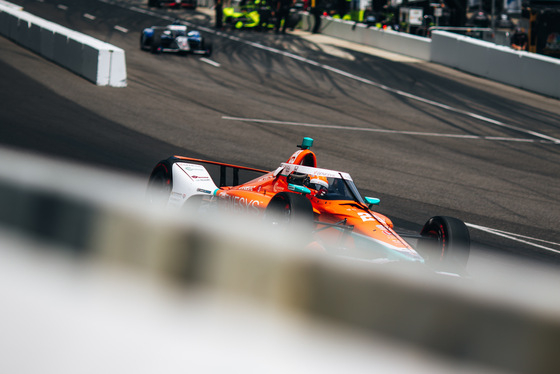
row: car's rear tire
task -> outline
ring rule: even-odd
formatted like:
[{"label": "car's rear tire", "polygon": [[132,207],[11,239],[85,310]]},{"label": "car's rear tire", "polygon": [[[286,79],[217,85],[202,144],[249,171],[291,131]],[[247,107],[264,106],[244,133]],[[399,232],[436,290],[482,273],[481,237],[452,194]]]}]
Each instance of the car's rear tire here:
[{"label": "car's rear tire", "polygon": [[165,206],[167,203],[173,187],[172,170],[172,165],[167,161],[160,161],[154,168],[149,178],[147,193],[147,200],[149,204],[161,206]]},{"label": "car's rear tire", "polygon": [[204,55],[206,57],[210,57],[212,54],[213,47],[211,42],[204,41],[203,44],[203,49],[207,50],[206,51]]},{"label": "car's rear tire", "polygon": [[470,235],[467,227],[464,222],[456,218],[443,216],[436,216],[429,219],[425,224],[420,233],[422,237],[419,241],[417,247],[418,251],[424,258],[427,264],[438,270],[459,273],[465,273],[470,251]]}]

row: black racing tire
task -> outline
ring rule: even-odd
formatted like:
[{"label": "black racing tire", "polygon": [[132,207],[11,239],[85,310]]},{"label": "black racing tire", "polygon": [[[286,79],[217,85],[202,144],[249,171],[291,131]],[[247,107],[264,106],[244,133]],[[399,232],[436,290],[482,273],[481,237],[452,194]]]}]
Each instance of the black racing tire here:
[{"label": "black racing tire", "polygon": [[151,49],[152,39],[154,38],[150,37],[146,37],[143,33],[140,37],[140,49],[143,50],[149,50]]},{"label": "black racing tire", "polygon": [[210,57],[212,54],[213,49],[212,42],[208,41],[204,41],[203,44],[203,49],[207,50],[206,51],[204,55],[206,57]]},{"label": "black racing tire", "polygon": [[172,168],[172,164],[165,160],[159,162],[154,168],[149,178],[146,196],[149,205],[166,206],[173,187]]},{"label": "black racing tire", "polygon": [[159,1],[160,0],[148,0],[148,7],[158,7],[160,6]]},{"label": "black racing tire", "polygon": [[152,43],[151,41],[150,49],[151,53],[156,54],[160,53],[161,41],[161,35],[155,33],[152,38]]},{"label": "black racing tire", "polygon": [[280,192],[273,197],[267,206],[264,213],[264,220],[266,224],[284,233],[299,232],[310,237],[313,229],[313,221],[314,217],[312,204],[306,197],[298,194],[287,192]]},{"label": "black racing tire", "polygon": [[429,219],[423,227],[420,233],[422,237],[418,242],[417,249],[419,253],[425,260],[426,264],[438,270],[452,272],[461,274],[466,272],[466,268],[470,252],[470,235],[467,227],[464,222],[456,218],[443,216],[436,216]]}]

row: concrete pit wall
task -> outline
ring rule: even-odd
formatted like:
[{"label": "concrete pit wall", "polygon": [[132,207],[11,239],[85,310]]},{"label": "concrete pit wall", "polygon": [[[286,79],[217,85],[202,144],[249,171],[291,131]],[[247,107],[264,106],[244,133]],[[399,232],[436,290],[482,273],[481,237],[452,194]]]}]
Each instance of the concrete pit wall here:
[{"label": "concrete pit wall", "polygon": [[123,49],[114,46],[40,18],[24,11],[19,7],[0,2],[0,35],[1,35],[79,75],[100,86],[125,87],[127,83],[125,53]]},{"label": "concrete pit wall", "polygon": [[[445,31],[433,31],[431,39],[394,31],[374,28],[368,28],[362,24],[322,16],[321,29],[322,34],[404,55],[450,67],[502,83],[555,98],[560,98],[560,59],[522,51],[516,51],[508,47],[477,39]],[[302,12],[302,18],[298,27],[306,31],[311,31],[314,24],[313,16],[306,12]]]}]

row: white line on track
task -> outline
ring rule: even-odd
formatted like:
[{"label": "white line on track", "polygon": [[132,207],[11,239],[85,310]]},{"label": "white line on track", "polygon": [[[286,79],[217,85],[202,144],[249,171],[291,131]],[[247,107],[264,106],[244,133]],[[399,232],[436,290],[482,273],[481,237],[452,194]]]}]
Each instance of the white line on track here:
[{"label": "white line on track", "polygon": [[549,251],[556,253],[560,253],[560,250],[552,248],[532,242],[533,241],[539,242],[554,246],[560,247],[560,243],[553,242],[521,235],[500,230],[490,228],[468,223],[464,223],[469,227],[483,231],[494,235],[499,236],[515,241],[526,244],[531,246]]},{"label": "white line on track", "polygon": [[504,123],[500,121],[459,109],[437,102],[409,93],[391,88],[387,86],[336,68],[287,52],[253,42],[248,41],[209,29],[208,32],[212,32],[229,39],[250,45],[254,47],[285,56],[332,72],[340,75],[378,88],[398,95],[446,110],[461,114],[498,126],[530,135],[550,141],[556,144],[560,144],[560,139],[522,128]]},{"label": "white line on track", "polygon": [[83,17],[93,21],[94,19],[95,21],[96,17],[88,13],[84,13],[86,14],[83,14]]},{"label": "white line on track", "polygon": [[[186,21],[184,23],[190,26],[209,33],[226,38],[230,40],[246,44],[266,51],[284,56],[307,64],[315,66],[363,83],[383,90],[401,96],[459,114],[461,114],[500,127],[516,131],[552,142],[560,145],[560,139],[537,132],[509,124],[487,117],[453,107],[437,102],[406,92],[391,88],[387,86],[336,68],[296,55],[292,53],[246,40],[227,34],[217,31],[211,28],[199,26]],[[162,19],[173,20],[171,17],[162,15],[154,12],[141,10],[143,14],[149,14]],[[138,12],[139,8],[132,7],[127,8]],[[98,0],[108,3],[112,3],[110,0]],[[116,3],[112,4],[123,7]]]},{"label": "white line on track", "polygon": [[203,57],[199,59],[201,60],[199,61],[202,61],[206,63],[216,67],[220,67],[221,65],[217,62]]},{"label": "white line on track", "polygon": [[115,25],[114,28],[115,29],[123,33],[128,33],[129,30],[121,26],[117,25]]},{"label": "white line on track", "polygon": [[56,6],[58,7],[57,8],[66,11],[64,10],[68,10],[68,6],[60,4]]},{"label": "white line on track", "polygon": [[212,32],[229,39],[247,44],[267,51],[285,56],[311,65],[316,66],[340,75],[378,88],[398,95],[446,110],[465,115],[484,122],[537,137],[546,140],[550,141],[556,144],[560,144],[560,139],[533,131],[507,124],[497,120],[459,109],[412,94],[399,90],[394,89],[362,77],[357,76],[353,74],[300,56],[256,43],[243,40],[242,39],[208,29],[208,32]]},{"label": "white line on track", "polygon": [[549,141],[541,141],[533,139],[515,138],[496,137],[473,135],[434,133],[381,129],[346,126],[320,124],[302,123],[272,120],[258,119],[244,118],[225,116],[221,118],[225,120],[260,123],[290,126],[308,127],[319,128],[353,131],[373,132],[380,133],[397,134],[419,136],[444,137],[448,138],[471,139],[499,141],[507,141],[520,142],[537,143],[537,142],[544,143]]}]

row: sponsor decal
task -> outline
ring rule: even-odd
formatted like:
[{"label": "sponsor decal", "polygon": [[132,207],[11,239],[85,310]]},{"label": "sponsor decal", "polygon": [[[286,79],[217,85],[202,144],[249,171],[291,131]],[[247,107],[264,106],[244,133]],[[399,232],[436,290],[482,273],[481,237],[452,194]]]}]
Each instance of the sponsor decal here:
[{"label": "sponsor decal", "polygon": [[195,182],[204,182],[211,181],[210,176],[207,171],[203,166],[194,164],[182,163],[178,163],[179,167]]},{"label": "sponsor decal", "polygon": [[341,174],[345,180],[352,181],[351,176],[347,173],[335,171],[333,170],[316,168],[298,165],[286,164],[282,164],[282,175],[288,175],[293,172],[297,172],[307,174],[311,176],[320,176],[330,178],[340,178]]},{"label": "sponsor decal", "polygon": [[200,188],[197,188],[197,192],[205,193],[208,194],[212,194],[212,192],[211,191]]},{"label": "sponsor decal", "polygon": [[[377,225],[376,227],[381,230],[382,233],[388,236],[394,236],[393,233],[386,229],[387,228],[381,225]],[[394,239],[392,240],[401,243],[398,240]]]},{"label": "sponsor decal", "polygon": [[186,171],[196,171],[205,170],[205,168],[203,166],[194,164],[180,163],[181,168]]},{"label": "sponsor decal", "polygon": [[197,182],[201,182],[208,181],[211,179],[206,176],[189,175],[191,178]]},{"label": "sponsor decal", "polygon": [[257,179],[257,183],[261,182],[265,182],[273,179],[276,177],[273,175],[267,175],[262,177],[261,177]]},{"label": "sponsor decal", "polygon": [[303,150],[298,150],[300,151],[296,151],[290,158],[287,163],[289,164],[293,164],[299,155],[302,151]]},{"label": "sponsor decal", "polygon": [[236,196],[232,196],[225,193],[222,193],[218,195],[221,197],[222,201],[226,203],[225,205],[228,210],[236,213],[241,212],[239,213],[259,214],[261,210],[260,208],[260,201],[256,200],[250,200],[244,197]]},{"label": "sponsor decal", "polygon": [[173,192],[170,194],[169,201],[171,203],[180,202],[184,198],[182,194],[181,193]]}]

